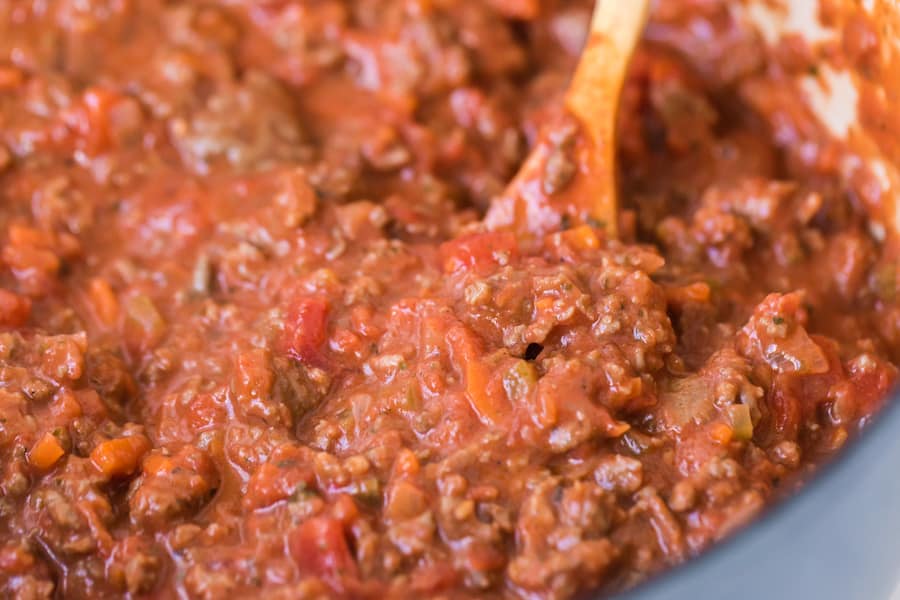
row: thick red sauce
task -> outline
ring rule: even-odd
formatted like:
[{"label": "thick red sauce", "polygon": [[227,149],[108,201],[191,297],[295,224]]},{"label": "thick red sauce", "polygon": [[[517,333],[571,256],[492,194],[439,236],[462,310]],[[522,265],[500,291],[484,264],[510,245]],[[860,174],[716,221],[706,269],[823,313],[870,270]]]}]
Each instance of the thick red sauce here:
[{"label": "thick red sauce", "polygon": [[[567,213],[580,133],[558,108],[586,32],[591,2],[519,0],[228,0],[189,3],[154,0],[0,1],[0,593],[12,598],[187,597],[568,597],[585,590],[619,591],[697,554],[750,520],[853,436],[885,400],[900,363],[900,294],[896,261],[868,228],[865,179],[849,185],[837,173],[842,147],[829,141],[767,66],[771,50],[732,22],[725,2],[660,2],[624,92],[620,147],[622,196],[618,241]],[[552,158],[532,176],[524,210],[502,193],[541,132]],[[813,69],[809,53],[788,44],[776,50],[783,69]],[[848,54],[878,33],[867,22],[852,21]]]}]

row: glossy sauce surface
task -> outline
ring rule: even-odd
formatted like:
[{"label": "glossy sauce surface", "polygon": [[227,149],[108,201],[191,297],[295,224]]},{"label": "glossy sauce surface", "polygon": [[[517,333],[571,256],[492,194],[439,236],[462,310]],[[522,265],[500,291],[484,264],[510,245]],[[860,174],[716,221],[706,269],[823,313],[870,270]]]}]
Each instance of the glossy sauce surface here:
[{"label": "glossy sauce surface", "polygon": [[[586,590],[618,591],[696,555],[750,520],[845,444],[879,408],[896,379],[900,353],[900,284],[895,249],[870,230],[868,212],[881,202],[872,172],[849,181],[838,172],[848,148],[830,139],[780,77],[817,68],[801,41],[770,48],[738,24],[726,1],[659,2],[624,92],[620,128],[622,204],[617,241],[570,209],[581,186],[582,133],[561,110],[562,95],[584,41],[591,5],[581,1],[221,0],[200,3],[154,0],[0,1],[0,591],[14,598],[183,597],[485,597],[566,598]],[[838,51],[850,61],[869,61],[871,22],[852,20]],[[547,152],[516,195],[503,190],[536,143]]]}]

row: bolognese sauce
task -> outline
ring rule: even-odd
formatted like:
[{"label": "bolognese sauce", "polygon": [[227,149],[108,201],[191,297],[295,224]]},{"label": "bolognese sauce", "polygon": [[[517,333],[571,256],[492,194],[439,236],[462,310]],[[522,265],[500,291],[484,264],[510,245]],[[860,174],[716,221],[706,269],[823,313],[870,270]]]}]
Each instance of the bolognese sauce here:
[{"label": "bolognese sauce", "polygon": [[[12,598],[187,597],[485,597],[566,598],[587,590],[617,592],[696,555],[743,525],[845,444],[884,403],[900,364],[900,291],[896,255],[868,228],[865,178],[851,185],[836,174],[842,148],[830,141],[768,67],[773,49],[735,23],[727,2],[659,2],[624,91],[619,144],[622,202],[616,240],[600,222],[575,222],[557,207],[577,174],[578,129],[562,113],[562,97],[586,34],[592,3],[585,0],[230,0],[195,2],[152,0],[0,1],[0,590]],[[524,223],[504,199],[504,189],[540,135],[551,145],[545,167],[528,183],[535,202]],[[878,30],[858,19],[847,24],[848,52],[863,62]],[[800,40],[778,48],[782,69],[815,69]],[[685,40],[701,29],[709,36],[701,46]]]}]

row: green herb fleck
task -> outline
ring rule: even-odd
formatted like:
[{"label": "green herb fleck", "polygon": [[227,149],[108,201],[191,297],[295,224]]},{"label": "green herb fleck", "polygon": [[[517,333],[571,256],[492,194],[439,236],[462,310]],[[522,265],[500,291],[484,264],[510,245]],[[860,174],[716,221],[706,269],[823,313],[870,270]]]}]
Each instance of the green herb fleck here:
[{"label": "green herb fleck", "polygon": [[607,226],[605,222],[596,218],[592,216],[588,216],[586,219],[586,223],[590,226],[599,229],[603,229]]},{"label": "green herb fleck", "polygon": [[289,498],[289,502],[298,502],[310,499],[319,495],[315,489],[309,487],[307,483],[301,481],[296,487],[294,491]]}]

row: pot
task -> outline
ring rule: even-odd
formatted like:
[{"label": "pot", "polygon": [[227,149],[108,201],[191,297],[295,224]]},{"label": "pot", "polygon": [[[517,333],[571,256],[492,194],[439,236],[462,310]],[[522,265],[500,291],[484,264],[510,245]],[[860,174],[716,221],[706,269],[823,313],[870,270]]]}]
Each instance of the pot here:
[{"label": "pot", "polygon": [[[823,466],[799,492],[770,508],[760,519],[703,555],[621,596],[630,600],[725,598],[732,600],[768,598],[813,598],[827,600],[900,598],[900,479],[895,472],[900,460],[900,392],[895,392],[885,408],[834,461]],[[900,103],[900,4],[890,0],[782,0],[729,3],[732,25],[765,47],[766,70],[806,105],[790,109],[810,114],[818,123],[819,134],[810,135],[800,127],[779,132],[788,144],[810,144],[810,151],[821,151],[827,144],[839,149],[840,160],[836,167],[851,193],[851,201],[860,203],[870,215],[870,234],[898,258],[900,223],[900,118],[890,109]],[[702,40],[698,40],[696,24],[666,9],[676,2],[657,2],[647,37],[675,45],[697,61],[704,51]],[[798,53],[810,52],[817,68],[798,73],[787,64]]]},{"label": "pot", "polygon": [[623,600],[691,600],[702,599],[757,600],[761,599],[884,600],[900,598],[900,478],[890,466],[900,464],[900,394],[895,394],[889,404],[854,444],[826,466],[793,497],[778,504],[753,524],[694,560],[665,574],[622,596]]}]

